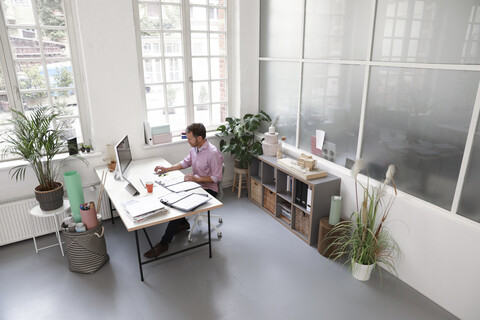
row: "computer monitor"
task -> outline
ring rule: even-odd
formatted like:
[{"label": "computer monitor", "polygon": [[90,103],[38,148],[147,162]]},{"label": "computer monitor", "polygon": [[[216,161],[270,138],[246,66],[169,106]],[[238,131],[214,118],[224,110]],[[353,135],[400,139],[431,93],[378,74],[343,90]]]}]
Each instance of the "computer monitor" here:
[{"label": "computer monitor", "polygon": [[128,167],[130,164],[132,160],[132,158],[130,146],[128,138],[128,135],[125,135],[115,146],[115,148],[114,148],[117,161],[117,176],[120,178],[125,178]]}]

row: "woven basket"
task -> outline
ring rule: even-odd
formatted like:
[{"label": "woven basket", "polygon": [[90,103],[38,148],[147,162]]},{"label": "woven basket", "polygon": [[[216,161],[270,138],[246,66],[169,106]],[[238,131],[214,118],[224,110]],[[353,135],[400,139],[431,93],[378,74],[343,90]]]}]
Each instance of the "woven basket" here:
[{"label": "woven basket", "polygon": [[253,178],[249,178],[251,179],[250,185],[250,189],[251,195],[252,200],[259,204],[263,203],[262,202],[262,187],[261,183],[257,181]]},{"label": "woven basket", "polygon": [[264,190],[264,202],[263,204],[264,208],[271,212],[273,214],[275,214],[276,198],[276,194],[272,191],[266,188]]},{"label": "woven basket", "polygon": [[81,233],[63,231],[63,235],[65,239],[67,257],[70,271],[75,272],[90,274],[94,273],[108,261],[109,257],[107,253],[104,232],[101,220],[97,226],[97,227]]},{"label": "woven basket", "polygon": [[308,237],[310,236],[311,227],[310,220],[310,214],[308,214],[298,208],[295,208],[295,230],[296,230]]}]

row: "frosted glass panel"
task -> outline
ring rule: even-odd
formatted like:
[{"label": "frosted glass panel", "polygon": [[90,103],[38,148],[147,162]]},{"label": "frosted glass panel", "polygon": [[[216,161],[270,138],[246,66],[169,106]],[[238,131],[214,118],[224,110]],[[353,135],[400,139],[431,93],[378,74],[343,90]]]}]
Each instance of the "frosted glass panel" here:
[{"label": "frosted glass panel", "polygon": [[[286,136],[288,144],[296,145],[296,135],[297,113],[299,97],[299,76],[300,64],[291,62],[272,62],[260,61],[260,109],[268,113],[272,119],[279,118],[276,127],[276,131],[282,136]],[[263,125],[259,132],[266,132],[269,125]]]},{"label": "frosted glass panel", "polygon": [[377,179],[381,178],[387,165],[391,163],[397,165],[396,184],[401,190],[444,208],[450,210],[461,163],[480,76],[480,72],[398,68],[373,67],[367,104],[365,128],[362,151],[362,156],[368,163],[368,172],[370,176]]},{"label": "frosted glass panel", "polygon": [[366,58],[369,39],[369,28],[371,17],[371,11],[370,9],[372,1],[368,0],[340,0],[336,1],[326,0],[307,0],[306,5],[305,38],[305,58],[340,59],[349,59],[362,60]]},{"label": "frosted glass panel", "polygon": [[477,130],[475,135],[474,142],[468,169],[466,175],[461,198],[458,210],[458,213],[475,221],[480,222],[480,199],[479,195],[480,183],[480,127],[477,126]]},{"label": "frosted glass panel", "polygon": [[299,58],[301,54],[302,37],[301,39],[302,30],[303,0],[262,0],[260,3],[261,8],[260,33],[260,57],[276,57]]},{"label": "frosted glass panel", "polygon": [[[300,135],[299,148],[344,166],[348,158],[354,161],[356,155],[358,136],[358,124],[360,120],[360,115],[364,77],[364,66],[304,63],[302,98],[300,121]],[[325,130],[325,148],[311,148],[312,138],[316,135],[316,130]]]},{"label": "frosted glass panel", "polygon": [[375,30],[373,52],[373,60],[388,61],[441,63],[464,64],[480,64],[480,39],[478,35],[480,28],[480,1],[426,1],[406,0],[404,1],[378,1],[376,26]]}]

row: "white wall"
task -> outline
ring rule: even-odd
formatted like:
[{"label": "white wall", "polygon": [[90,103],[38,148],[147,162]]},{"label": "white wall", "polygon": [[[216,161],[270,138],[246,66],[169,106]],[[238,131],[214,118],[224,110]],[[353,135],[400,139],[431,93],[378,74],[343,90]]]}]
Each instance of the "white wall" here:
[{"label": "white wall", "polygon": [[[90,114],[94,148],[100,152],[105,152],[105,145],[115,143],[125,132],[130,136],[134,158],[162,156],[172,163],[180,161],[189,149],[186,142],[155,148],[143,148],[143,114],[140,103],[142,91],[138,77],[138,64],[133,19],[132,0],[74,0],[82,49],[83,69],[83,83],[88,91],[87,107]],[[478,246],[480,242],[480,225],[407,195],[400,193],[391,212],[389,226],[402,250],[403,258],[398,267],[399,278],[461,319],[479,319],[480,305],[476,301],[480,294],[480,256]],[[258,111],[258,45],[259,7],[258,0],[236,0],[231,3],[241,16],[232,26],[238,36],[232,47],[239,53],[233,62],[235,73],[230,75],[235,81],[232,87],[235,91],[232,103],[233,116]],[[25,182],[16,183],[9,178],[8,169],[0,168],[0,201],[31,194],[37,183],[31,173]],[[320,159],[321,166],[342,179],[341,193],[344,198],[343,215],[345,219],[354,208],[354,182],[346,169]],[[73,164],[65,170],[75,169],[80,171],[84,185],[98,182],[92,167],[102,165],[105,154],[88,158],[91,164],[87,167],[80,163]],[[227,158],[226,180],[231,180],[231,159]],[[212,138],[212,142],[218,145],[218,139]]]}]

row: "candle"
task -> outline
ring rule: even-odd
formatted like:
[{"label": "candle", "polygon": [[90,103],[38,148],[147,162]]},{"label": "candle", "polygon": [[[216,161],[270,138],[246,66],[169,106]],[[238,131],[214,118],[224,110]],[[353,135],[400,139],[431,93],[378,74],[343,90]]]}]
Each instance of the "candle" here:
[{"label": "candle", "polygon": [[332,196],[331,199],[331,204],[329,218],[329,223],[330,225],[334,225],[340,222],[341,206],[342,201],[342,197],[340,196]]}]

